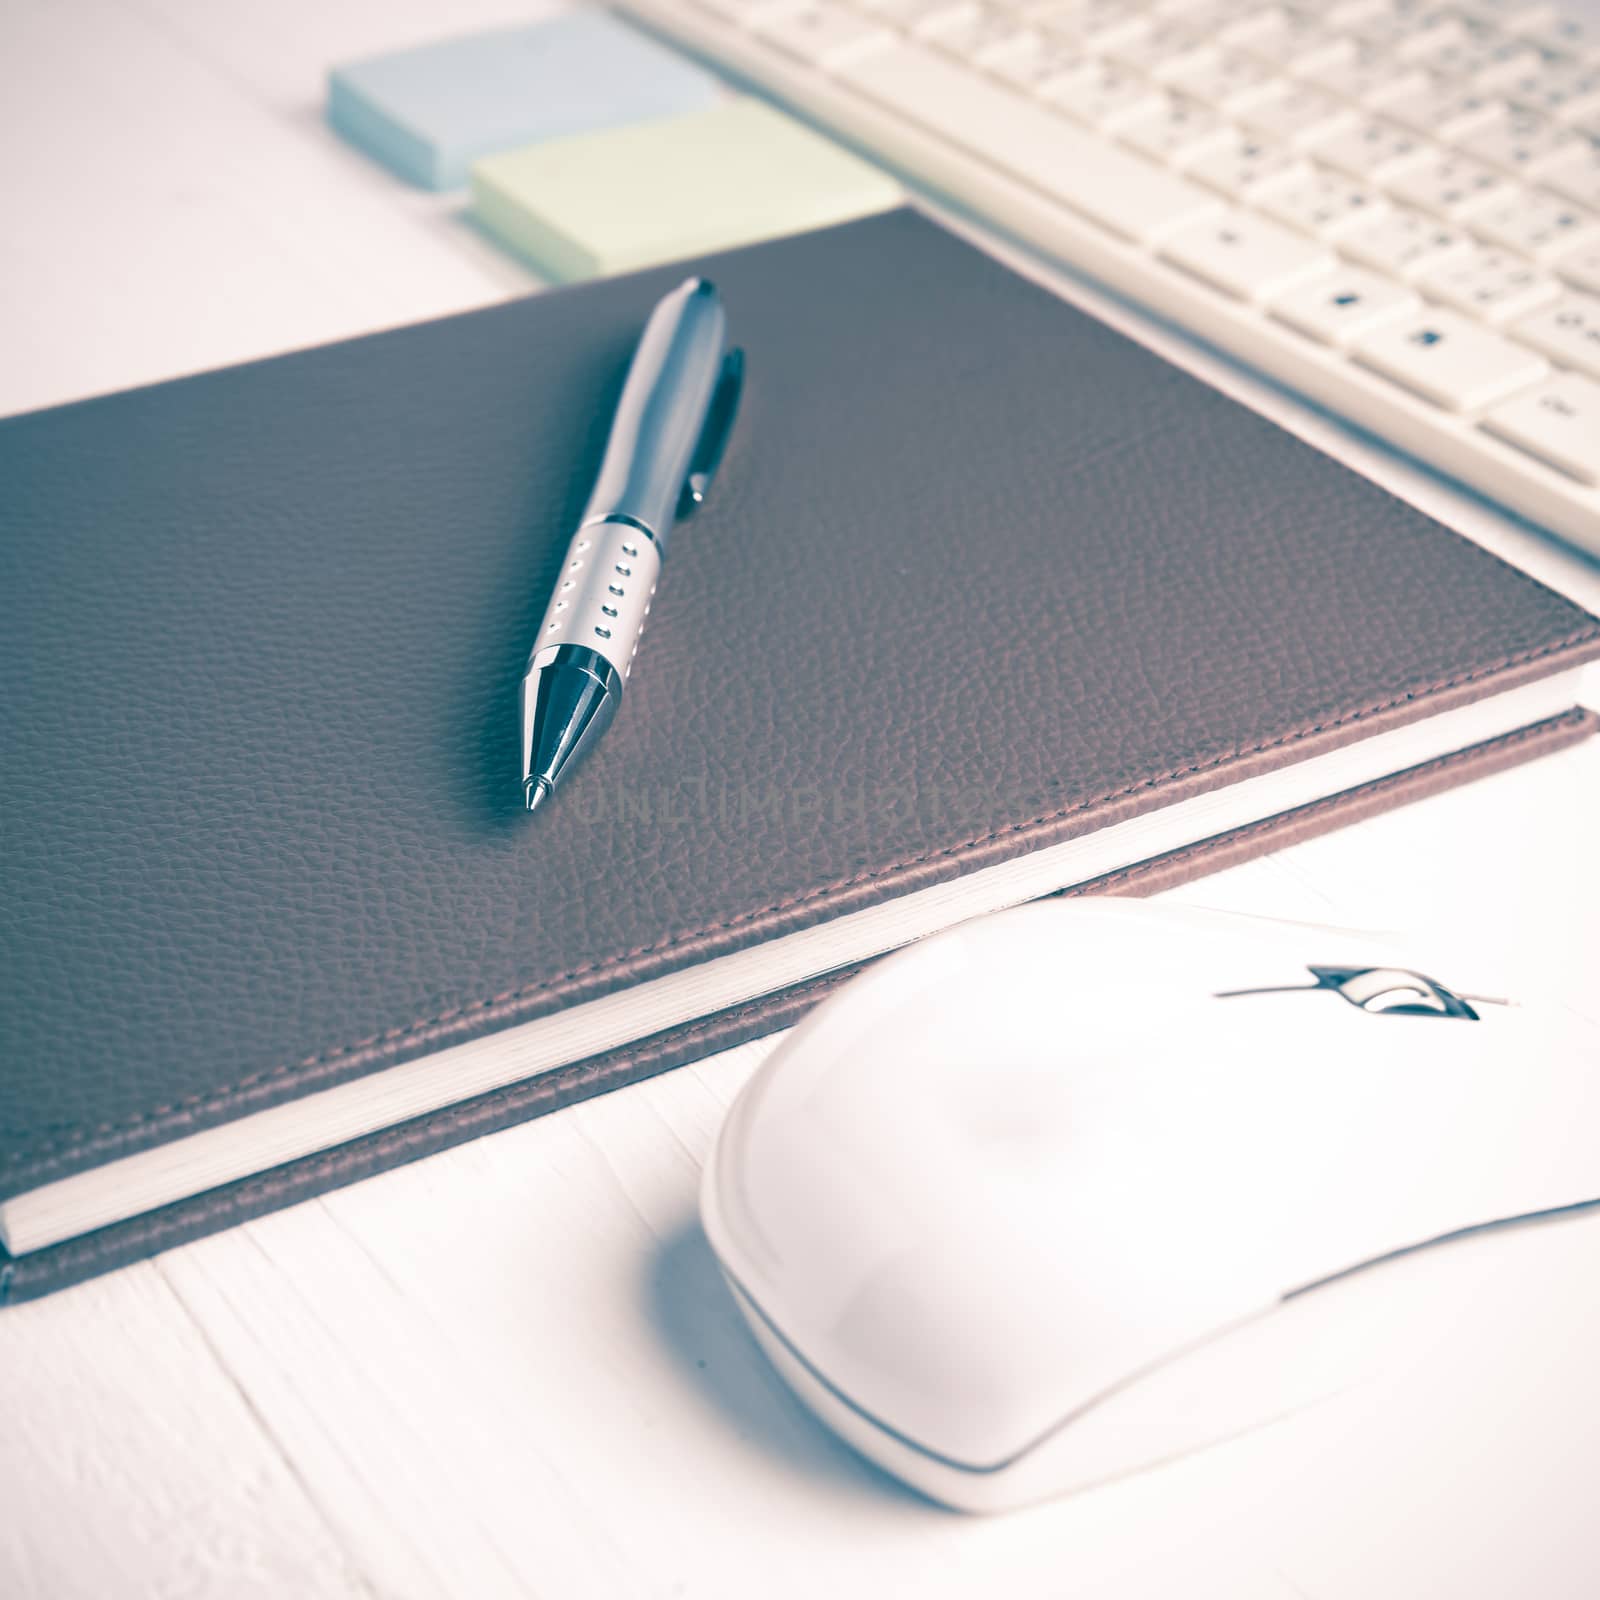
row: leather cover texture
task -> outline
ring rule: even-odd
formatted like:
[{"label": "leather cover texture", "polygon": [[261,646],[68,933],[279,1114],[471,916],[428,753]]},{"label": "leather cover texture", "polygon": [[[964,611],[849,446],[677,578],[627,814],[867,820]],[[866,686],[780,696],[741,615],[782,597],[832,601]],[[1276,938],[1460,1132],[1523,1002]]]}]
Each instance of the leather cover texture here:
[{"label": "leather cover texture", "polygon": [[[1600,624],[1550,591],[910,212],[897,212],[698,263],[722,288],[748,370],[742,413],[708,506],[678,532],[624,707],[595,753],[535,819],[520,804],[515,692],[537,622],[602,451],[611,405],[646,313],[687,265],[601,283],[0,423],[0,643],[7,792],[0,888],[0,1197],[1332,748],[1599,655]],[[13,1262],[0,1256],[0,1298],[22,1299],[376,1170],[781,1026],[836,978],[717,1016]],[[1110,892],[1149,889],[1587,734],[1595,720],[1579,712],[1100,882]]]}]

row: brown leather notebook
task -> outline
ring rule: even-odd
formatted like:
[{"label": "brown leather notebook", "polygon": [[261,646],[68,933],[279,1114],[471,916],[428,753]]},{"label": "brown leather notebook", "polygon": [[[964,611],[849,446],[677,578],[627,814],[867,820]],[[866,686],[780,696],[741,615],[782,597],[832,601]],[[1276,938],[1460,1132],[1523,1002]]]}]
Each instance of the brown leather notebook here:
[{"label": "brown leather notebook", "polygon": [[1549,591],[915,215],[905,211],[696,263],[719,283],[748,368],[744,406],[710,504],[675,539],[643,650],[617,719],[593,756],[533,819],[521,809],[515,691],[554,573],[594,474],[629,353],[651,304],[687,269],[652,272],[0,423],[0,651],[7,774],[0,1063],[0,1294],[23,1299],[336,1184],[778,1027],[860,961],[964,916],[1076,885],[1128,892],[1191,874],[1586,735],[1575,669],[1600,651],[1600,624]]}]

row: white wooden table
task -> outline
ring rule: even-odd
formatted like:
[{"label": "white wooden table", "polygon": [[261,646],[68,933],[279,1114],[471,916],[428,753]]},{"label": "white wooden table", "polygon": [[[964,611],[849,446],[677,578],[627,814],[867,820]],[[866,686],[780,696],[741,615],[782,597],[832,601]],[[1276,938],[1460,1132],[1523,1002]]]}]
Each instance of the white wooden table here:
[{"label": "white wooden table", "polygon": [[[1463,1328],[1432,1366],[1174,1466],[1008,1519],[966,1520],[920,1502],[834,1444],[767,1371],[721,1287],[693,1216],[698,1167],[724,1107],[763,1051],[759,1044],[367,1182],[0,1316],[0,1596],[31,1596],[767,1596],[849,1594],[1250,1597],[1592,1596],[1600,1592],[1600,1539],[1591,1513],[1600,1425],[1600,1264],[1559,1230],[1529,1235],[1498,1290],[1514,1314]],[[287,0],[252,8],[193,0],[0,0],[0,413],[18,411],[491,302],[534,285],[461,217],[459,201],[409,192],[329,135],[319,117],[327,63],[529,13],[505,0]],[[1600,740],[1207,881],[1183,898],[1261,913],[1400,929],[1469,946],[1520,984],[1541,986],[1575,1030],[1600,1026]],[[1600,571],[1312,414],[1144,329],[1145,336],[1591,606],[1600,608]],[[1127,327],[1130,316],[1079,286],[1063,287]]]}]

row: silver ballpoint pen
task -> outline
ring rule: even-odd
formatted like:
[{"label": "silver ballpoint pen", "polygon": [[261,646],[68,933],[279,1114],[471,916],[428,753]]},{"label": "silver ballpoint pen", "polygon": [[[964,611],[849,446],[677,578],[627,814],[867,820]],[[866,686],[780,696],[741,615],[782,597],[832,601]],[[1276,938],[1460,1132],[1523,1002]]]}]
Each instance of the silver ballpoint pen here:
[{"label": "silver ballpoint pen", "polygon": [[660,301],[650,315],[628,371],[594,490],[564,559],[521,685],[522,774],[526,808],[532,812],[555,788],[569,768],[594,744],[615,713],[649,612],[671,528],[705,498],[736,413],[743,375],[742,351],[724,352],[726,317],[716,287],[704,279],[690,278]]}]

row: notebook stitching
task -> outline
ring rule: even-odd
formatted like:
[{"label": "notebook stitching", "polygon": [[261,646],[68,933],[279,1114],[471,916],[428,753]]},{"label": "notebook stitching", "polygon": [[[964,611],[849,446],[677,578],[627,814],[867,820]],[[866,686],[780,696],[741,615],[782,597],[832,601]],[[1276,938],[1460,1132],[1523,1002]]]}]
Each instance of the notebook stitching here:
[{"label": "notebook stitching", "polygon": [[[284,1167],[255,1174],[183,1202],[182,1225],[210,1227],[217,1217],[226,1217],[236,1209],[228,1191],[247,1183],[252,1196],[276,1205],[285,1190],[293,1190],[299,1180],[315,1184],[362,1159],[358,1151],[383,1162],[435,1124],[470,1120],[473,1107],[482,1107],[492,1118],[497,1107],[492,1104],[520,1089],[532,1089],[544,1098],[554,1098],[638,1063],[643,1057],[624,1054],[631,1046],[618,1049],[444,1107],[423,1117],[382,1129],[339,1146],[296,1159]],[[663,1034],[663,1052],[669,1055],[756,1018],[784,995],[765,995]],[[156,1213],[143,1213],[108,1226],[135,1230],[122,1238],[133,1248],[162,1247],[160,1226],[151,1227],[151,1217],[171,1208],[163,1207]],[[85,1240],[98,1238],[107,1230],[101,1229],[28,1254],[27,1263],[46,1262]],[[17,1262],[0,1259],[0,1306],[6,1305]],[[823,974],[804,985],[827,986],[838,974]],[[670,1064],[639,1075],[637,1082],[673,1069]]]},{"label": "notebook stitching", "polygon": [[[532,1090],[534,1098],[558,1098],[563,1092],[591,1087],[596,1083],[622,1076],[642,1058],[625,1047],[556,1069],[549,1073],[441,1108],[414,1123],[385,1128],[344,1146],[302,1157],[289,1165],[300,1178],[313,1184],[356,1163],[358,1147],[381,1162],[437,1122],[450,1122],[455,1130],[472,1118],[472,1107],[484,1107],[522,1090]],[[779,994],[763,996],[674,1029],[659,1039],[665,1054],[672,1055],[702,1039],[726,1033],[803,990],[837,985],[842,974],[829,972]],[[1070,887],[1064,894],[1130,883],[1207,851],[1204,841]],[[1594,719],[1595,713],[1575,710],[1502,736],[1493,742],[1502,749],[1514,748],[1549,733],[1554,726]],[[207,1227],[234,1210],[231,1201],[214,1192],[184,1204],[185,1223]],[[293,1183],[268,1171],[242,1181],[252,1184],[252,1194],[274,1205]],[[1265,818],[1226,835],[1229,844],[1240,844],[1277,828],[1281,818]],[[161,1246],[159,1230],[149,1229],[148,1216],[130,1219],[127,1225],[144,1224],[130,1241],[132,1247]],[[1454,751],[1411,770],[1421,772],[1447,769],[1467,759],[1468,751]],[[1289,814],[1309,818],[1338,807],[1342,796],[1327,796]],[[7,1305],[16,1263],[0,1261],[0,1305]],[[1402,775],[1393,773],[1355,791],[1378,791],[1393,786]],[[633,1083],[672,1069],[669,1065],[627,1080]],[[49,1249],[34,1259],[55,1254]]]},{"label": "notebook stitching", "polygon": [[[426,1128],[438,1121],[453,1121],[456,1131],[472,1110],[522,1089],[533,1089],[536,1097],[552,1098],[615,1076],[640,1059],[614,1050],[601,1057],[569,1064],[531,1081],[515,1084],[442,1108],[417,1121]],[[290,1165],[300,1179],[314,1184],[358,1162],[357,1147],[381,1162],[421,1130],[401,1125],[380,1130],[344,1146],[300,1158]],[[829,973],[776,995],[766,995],[670,1031],[661,1041],[671,1055],[709,1035],[714,1036],[753,1018],[802,989],[839,981],[839,973]],[[1206,843],[1198,842],[1071,887],[1064,894],[1135,882],[1169,865],[1206,852]],[[215,1192],[185,1203],[184,1222],[208,1228],[233,1210],[232,1202]],[[1575,710],[1495,739],[1501,749],[1513,748],[1546,734],[1557,725],[1593,719],[1596,713]],[[255,1196],[275,1206],[292,1183],[269,1172],[247,1179]],[[1240,844],[1278,827],[1280,818],[1266,818],[1227,834],[1228,843]],[[161,1247],[159,1229],[150,1229],[148,1216],[128,1220],[142,1225],[129,1242],[132,1248]],[[1341,796],[1327,796],[1291,812],[1296,817],[1313,817],[1338,806]],[[0,1306],[8,1304],[17,1265],[12,1260],[0,1262]],[[1425,763],[1416,772],[1447,769],[1467,759],[1468,751],[1454,751]],[[1360,787],[1357,792],[1382,790],[1394,785],[1402,775],[1393,774]],[[48,1258],[56,1253],[49,1249],[33,1259]]]},{"label": "notebook stitching", "polygon": [[[1434,758],[1418,767],[1358,786],[1356,790],[1341,792],[1228,832],[1220,837],[1227,847],[1242,844],[1279,827],[1285,817],[1311,819],[1337,807],[1351,795],[1383,791],[1405,776],[1446,769],[1464,761],[1477,747],[1469,747]],[[1215,846],[1214,841],[1200,841],[1137,863],[1057,892],[1068,896],[1081,888],[1101,890],[1158,874],[1161,868],[1182,863],[1195,856],[1210,853]],[[1498,737],[1491,742],[1499,749],[1511,749],[1543,736],[1565,723],[1575,726],[1596,716],[1578,707],[1551,718]]]},{"label": "notebook stitching", "polygon": [[[624,1056],[627,1047],[569,1064],[530,1080],[439,1108],[416,1121],[426,1126],[437,1120],[462,1119],[471,1109],[519,1089],[532,1088],[545,1099],[617,1075],[619,1068],[637,1064],[639,1055]],[[739,1026],[804,988],[829,986],[839,980],[839,973],[823,974],[791,990],[758,998],[671,1030],[661,1039],[669,1055],[705,1037],[718,1035]],[[349,1162],[357,1144],[380,1156],[416,1136],[403,1124],[363,1136],[356,1142],[295,1160],[291,1165],[302,1175],[315,1181]],[[1166,867],[1206,853],[1206,845],[1200,842],[1070,887],[1064,894],[1134,883]],[[1583,712],[1573,712],[1501,737],[1494,742],[1502,748],[1513,748],[1548,733],[1553,725],[1585,717]],[[1227,834],[1229,844],[1242,844],[1280,826],[1280,818],[1265,818]],[[1295,817],[1314,817],[1338,806],[1341,796],[1328,796],[1293,811]],[[1462,763],[1468,752],[1456,751],[1430,761],[1416,771],[1443,769]],[[1361,786],[1362,790],[1379,790],[1395,784],[1398,774]],[[227,1213],[227,1201],[210,1205],[205,1215]],[[9,1264],[0,1265],[0,1303],[4,1303],[4,1283]],[[257,1192],[271,1194],[270,1182]]]},{"label": "notebook stitching", "polygon": [[[541,1075],[490,1090],[398,1124],[391,1125],[332,1148],[294,1159],[283,1167],[251,1175],[194,1198],[225,1211],[229,1202],[216,1198],[239,1183],[282,1184],[282,1178],[272,1176],[294,1169],[317,1177],[340,1166],[357,1147],[408,1142],[436,1119],[458,1116],[522,1089],[532,1089],[548,1098],[616,1068],[632,1046],[621,1046],[597,1056],[570,1063]],[[719,1033],[757,1016],[783,994],[761,996],[655,1036],[662,1041],[662,1053],[669,1054],[707,1034]],[[826,985],[834,975],[823,974],[801,986]],[[144,1213],[125,1220],[130,1226],[153,1213]],[[641,1057],[626,1056],[628,1065]]]},{"label": "notebook stitching", "polygon": [[257,1072],[220,1089],[175,1100],[115,1122],[69,1126],[62,1137],[5,1158],[7,1168],[63,1152],[105,1135],[128,1131],[175,1112],[220,1107],[242,1091],[347,1057],[374,1045],[394,1043],[471,1014],[548,991],[572,979],[611,968],[644,955],[653,954],[820,900],[933,860],[956,857],[987,844],[1138,793],[1335,730],[1399,706],[1475,682],[1515,666],[1525,665],[1600,638],[1600,626],[1574,632],[1553,643],[1508,655],[1472,672],[1435,682],[1329,720],[1302,727],[1287,734],[1149,778],[933,851],[926,851],[804,891],[708,925],[581,964],[555,976],[448,1009],[297,1061]]}]

